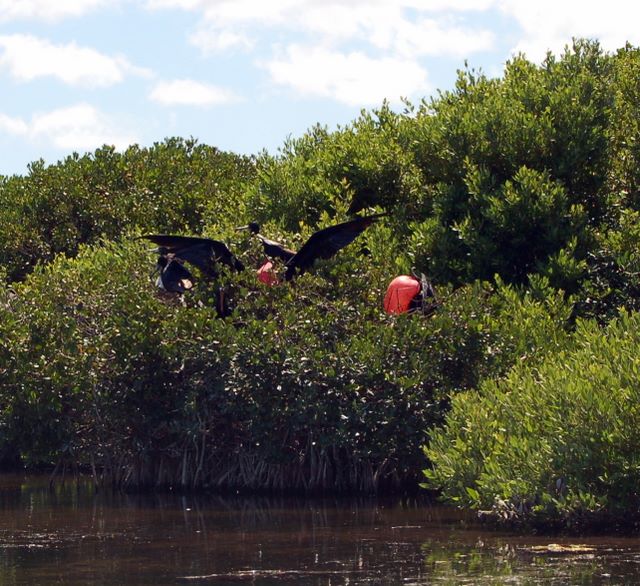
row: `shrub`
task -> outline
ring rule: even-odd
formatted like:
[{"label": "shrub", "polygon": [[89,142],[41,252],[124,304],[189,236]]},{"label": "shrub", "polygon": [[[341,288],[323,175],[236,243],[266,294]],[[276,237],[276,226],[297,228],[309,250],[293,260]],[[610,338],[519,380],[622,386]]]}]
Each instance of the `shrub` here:
[{"label": "shrub", "polygon": [[102,239],[116,239],[125,232],[136,229],[157,232],[182,231],[200,233],[205,219],[237,208],[237,202],[246,182],[253,178],[255,171],[253,160],[201,145],[192,140],[169,139],[148,149],[132,146],[122,154],[107,146],[81,157],[75,154],[55,165],[45,166],[42,161],[31,163],[28,176],[4,179],[0,184],[0,244],[10,280],[20,280],[40,262],[50,262],[58,252],[73,257],[81,244],[93,243]]},{"label": "shrub", "polygon": [[455,396],[444,428],[435,431],[425,451],[434,468],[425,471],[429,487],[440,487],[444,496],[461,505],[483,510],[499,520],[580,527],[614,519],[621,523],[636,522],[640,513],[638,449],[639,445],[637,405],[640,391],[638,379],[640,340],[638,333],[640,316],[622,313],[603,331],[592,321],[580,322],[571,341],[536,364],[516,365],[503,380],[487,381],[477,390]]},{"label": "shrub", "polygon": [[[489,285],[475,285],[454,291],[440,290],[447,302],[430,318],[385,316],[381,302],[387,282],[372,256],[361,256],[357,247],[343,251],[339,259],[319,264],[316,274],[305,274],[292,285],[262,288],[252,271],[222,277],[235,308],[232,319],[218,320],[212,302],[218,285],[203,281],[182,301],[157,291],[149,276],[153,262],[139,240],[82,247],[74,259],[61,256],[16,285],[9,311],[2,314],[7,362],[16,366],[0,385],[5,444],[20,450],[26,462],[83,465],[95,470],[97,479],[125,486],[172,485],[262,489],[369,491],[416,484],[422,456],[420,448],[431,429],[440,424],[452,395],[478,385],[482,378],[502,371],[515,360],[526,360],[543,338],[548,341],[564,326],[567,311],[552,308],[505,287],[496,296]],[[381,250],[386,227],[374,226],[365,239],[372,251]]]}]

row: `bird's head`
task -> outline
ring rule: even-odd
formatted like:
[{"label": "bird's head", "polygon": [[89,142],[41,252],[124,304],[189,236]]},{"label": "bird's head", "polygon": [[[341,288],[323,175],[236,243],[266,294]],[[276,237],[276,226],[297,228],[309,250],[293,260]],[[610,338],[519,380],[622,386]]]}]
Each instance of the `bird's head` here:
[{"label": "bird's head", "polygon": [[168,259],[166,255],[160,255],[157,259],[156,265],[150,276],[152,277],[156,275],[157,274],[164,272],[163,271],[166,267],[168,263]]},{"label": "bird's head", "polygon": [[260,226],[257,222],[253,221],[248,224],[244,226],[237,227],[236,230],[248,230],[252,235],[258,234],[260,230]]}]

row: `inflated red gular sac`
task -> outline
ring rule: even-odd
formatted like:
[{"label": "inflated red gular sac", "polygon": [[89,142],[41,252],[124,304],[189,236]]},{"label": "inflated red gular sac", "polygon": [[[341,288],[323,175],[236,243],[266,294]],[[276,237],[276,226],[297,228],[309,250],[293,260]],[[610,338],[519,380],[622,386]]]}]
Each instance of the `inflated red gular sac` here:
[{"label": "inflated red gular sac", "polygon": [[438,304],[433,287],[424,274],[419,277],[411,275],[401,275],[393,279],[388,286],[383,302],[385,312],[391,315],[398,314],[419,312],[425,315]]}]

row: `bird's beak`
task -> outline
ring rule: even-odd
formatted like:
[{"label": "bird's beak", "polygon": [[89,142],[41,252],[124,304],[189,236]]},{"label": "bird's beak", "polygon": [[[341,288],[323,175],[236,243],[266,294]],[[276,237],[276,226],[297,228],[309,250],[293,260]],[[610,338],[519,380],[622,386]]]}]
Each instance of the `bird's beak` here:
[{"label": "bird's beak", "polygon": [[245,225],[245,226],[236,227],[235,230],[237,231],[244,230],[248,230],[250,229],[249,225]]}]

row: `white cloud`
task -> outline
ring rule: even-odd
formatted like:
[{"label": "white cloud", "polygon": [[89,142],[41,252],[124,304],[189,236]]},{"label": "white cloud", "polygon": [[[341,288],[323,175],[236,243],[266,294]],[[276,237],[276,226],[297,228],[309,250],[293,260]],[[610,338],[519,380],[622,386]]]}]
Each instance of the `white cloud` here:
[{"label": "white cloud", "polygon": [[355,41],[414,57],[421,55],[467,55],[473,52],[490,48],[494,41],[490,32],[479,27],[462,28],[451,15],[488,10],[497,0],[350,0],[268,0],[147,0],[147,6],[152,9],[175,8],[200,11],[201,19],[197,31],[191,35],[190,41],[206,53],[231,48],[251,48],[266,31],[274,29],[301,34],[313,35],[312,43],[321,45],[345,43]]},{"label": "white cloud", "polygon": [[305,10],[310,5],[315,3],[308,0],[271,0],[267,1],[261,0],[147,0],[147,6],[153,9],[162,8],[176,8],[196,10],[201,12],[205,20],[218,23],[220,27],[248,22],[258,22],[265,26],[272,26],[278,23],[282,23],[287,15]]},{"label": "white cloud", "polygon": [[201,1],[199,0],[146,0],[146,7],[152,10],[163,9],[181,9],[186,10],[195,9]]},{"label": "white cloud", "polygon": [[473,53],[491,49],[495,42],[495,36],[491,31],[480,29],[476,30],[462,27],[454,23],[445,23],[432,19],[423,19],[413,22],[405,20],[397,22],[394,30],[390,31],[392,38],[386,41],[373,37],[371,41],[380,48],[385,49],[391,48],[399,54],[411,57],[418,56],[433,56],[446,55],[458,57],[466,57]]},{"label": "white cloud", "polygon": [[519,26],[509,31],[511,38],[520,38],[513,46],[513,51],[525,51],[531,59],[541,59],[548,48],[558,53],[574,37],[598,38],[606,49],[621,47],[625,42],[640,43],[640,28],[635,25],[640,19],[640,4],[624,0],[537,0],[531,3],[520,0],[350,0],[179,0],[147,0],[147,7],[154,9],[169,8],[191,10],[201,14],[198,30],[191,35],[191,41],[206,52],[240,47],[247,49],[271,29],[315,36],[309,42],[325,46],[355,41],[408,57],[447,55],[471,57],[474,52],[492,49],[496,42],[489,20],[483,25],[463,25],[476,15],[496,9],[514,19]]},{"label": "white cloud", "polygon": [[60,20],[67,17],[75,17],[80,16],[103,5],[113,5],[112,0],[0,0],[0,22],[3,22],[20,19],[26,19],[52,21]]},{"label": "white cloud", "polygon": [[613,50],[622,46],[627,40],[635,44],[640,43],[640,29],[637,25],[640,19],[640,4],[623,0],[610,0],[606,2],[590,0],[566,0],[562,2],[555,0],[538,0],[534,2],[522,2],[518,0],[500,0],[499,8],[518,22],[524,34],[520,40],[514,47],[514,52],[524,51],[529,59],[536,61],[543,59],[548,49],[557,54],[561,52],[566,44],[570,44],[572,37],[597,38],[605,49]]},{"label": "white cloud", "polygon": [[206,53],[219,52],[225,51],[234,48],[238,48],[248,50],[254,46],[255,42],[246,33],[239,33],[229,30],[223,30],[200,28],[190,36],[190,43],[199,48]]},{"label": "white cloud", "polygon": [[398,0],[405,6],[426,11],[443,12],[455,11],[458,12],[472,12],[485,11],[496,4],[496,0],[406,0]]},{"label": "white cloud", "polygon": [[442,12],[444,5],[438,2],[412,2],[408,0],[387,1],[362,0],[350,3],[312,3],[296,16],[291,15],[288,20],[299,21],[296,26],[315,34],[324,41],[345,42],[356,40],[393,52],[399,52],[412,57],[423,55],[467,55],[472,52],[489,48],[493,43],[493,35],[487,30],[478,27],[470,28],[461,27],[453,14],[454,10],[450,5],[446,14]]},{"label": "white cloud", "polygon": [[164,105],[208,106],[217,105],[238,101],[239,98],[231,91],[217,86],[186,79],[161,82],[154,87],[150,94],[150,99]]},{"label": "white cloud", "polygon": [[117,148],[122,149],[138,141],[134,133],[121,129],[116,121],[88,104],[81,103],[76,105],[47,112],[34,114],[30,122],[0,114],[0,132],[13,136],[24,138],[32,142],[51,144],[57,148],[65,150],[84,151],[92,150],[106,144],[113,145]]},{"label": "white cloud", "polygon": [[19,118],[13,117],[0,113],[0,133],[5,133],[11,135],[26,135],[28,132],[28,126],[23,120]]},{"label": "white cloud", "polygon": [[74,150],[90,150],[106,144],[113,145],[117,148],[124,148],[137,141],[132,133],[118,129],[118,124],[111,118],[90,105],[81,103],[70,107],[58,109],[47,113],[34,115],[30,125],[29,134],[33,139],[43,139],[61,149]]},{"label": "white cloud", "polygon": [[16,34],[0,36],[0,68],[6,68],[12,76],[21,81],[29,81],[41,77],[55,77],[70,85],[94,87],[103,87],[121,82],[127,73],[148,76],[150,72],[133,66],[124,57],[109,57],[90,48],[80,47],[74,43],[63,45],[55,45],[46,40],[29,35]]},{"label": "white cloud", "polygon": [[326,10],[330,12],[339,9],[361,13],[365,18],[367,12],[379,10],[403,10],[408,9],[422,13],[455,12],[473,12],[484,11],[495,5],[499,0],[351,0],[347,3],[343,0],[271,0],[267,3],[263,0],[147,0],[146,5],[149,9],[170,9],[199,10],[209,19],[216,20],[222,24],[236,24],[240,22],[255,21],[267,24],[281,23],[290,20],[292,16],[299,15],[305,20],[305,14],[316,13]]},{"label": "white cloud", "polygon": [[317,47],[313,48],[294,46],[290,46],[283,57],[275,59],[265,64],[274,83],[292,88],[301,95],[316,97],[332,98],[349,105],[378,105],[385,99],[396,101],[401,97],[413,95],[417,92],[425,92],[428,88],[426,72],[413,60],[390,58],[373,59],[361,53],[355,52],[346,54]]},{"label": "white cloud", "polygon": [[[475,52],[491,50],[496,42],[493,33],[483,26],[464,25],[464,13],[487,10],[499,0],[328,0],[146,0],[149,9],[171,8],[191,10],[200,14],[200,23],[188,39],[205,53],[234,49],[250,50],[259,47],[262,53],[258,63],[269,72],[274,84],[290,87],[301,95],[330,98],[349,104],[379,104],[384,97],[393,100],[428,90],[427,75],[417,60],[426,56],[468,57]],[[306,48],[293,40],[303,36]]]}]

